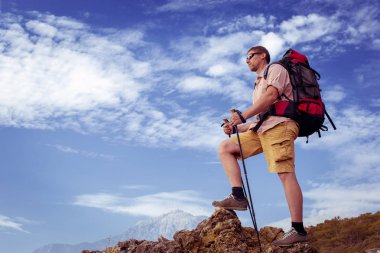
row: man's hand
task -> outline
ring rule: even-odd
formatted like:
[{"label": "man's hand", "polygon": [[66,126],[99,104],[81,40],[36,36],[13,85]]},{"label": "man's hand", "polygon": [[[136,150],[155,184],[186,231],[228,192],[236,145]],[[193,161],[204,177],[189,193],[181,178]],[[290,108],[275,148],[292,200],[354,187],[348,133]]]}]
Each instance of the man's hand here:
[{"label": "man's hand", "polygon": [[231,126],[235,126],[240,124],[243,123],[240,118],[240,117],[236,111],[235,113],[231,114],[230,120],[230,124]]},{"label": "man's hand", "polygon": [[233,134],[233,127],[228,123],[227,123],[223,125],[223,130],[225,134],[229,135]]}]

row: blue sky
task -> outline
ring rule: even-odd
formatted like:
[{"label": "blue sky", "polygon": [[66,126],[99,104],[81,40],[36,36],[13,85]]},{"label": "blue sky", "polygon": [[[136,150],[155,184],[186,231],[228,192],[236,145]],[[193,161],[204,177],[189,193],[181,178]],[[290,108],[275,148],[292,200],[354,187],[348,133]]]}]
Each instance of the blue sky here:
[{"label": "blue sky", "polygon": [[[380,25],[379,18],[380,7],[378,1],[345,1],[329,0],[307,1],[203,0],[189,1],[171,0],[161,1],[145,0],[141,1],[1,0],[0,28],[0,153],[1,165],[0,188],[0,250],[9,253],[28,253],[45,244],[92,241],[121,233],[138,221],[177,209],[182,209],[195,215],[208,215],[212,213],[211,201],[222,198],[231,191],[218,159],[217,144],[225,137],[219,125],[232,107],[243,110],[250,105],[255,74],[250,72],[244,62],[246,50],[260,43],[268,48],[274,61],[290,47],[307,54],[311,65],[323,75],[320,83],[327,108],[339,130],[323,133],[322,139],[312,136],[308,145],[303,137],[296,141],[296,170],[304,195],[305,222],[309,225],[337,216],[346,217],[380,210],[379,110],[380,105],[379,78]],[[289,216],[282,188],[276,175],[268,173],[263,155],[247,161],[258,225],[287,225]],[[247,213],[238,213],[244,223],[250,225]]]}]

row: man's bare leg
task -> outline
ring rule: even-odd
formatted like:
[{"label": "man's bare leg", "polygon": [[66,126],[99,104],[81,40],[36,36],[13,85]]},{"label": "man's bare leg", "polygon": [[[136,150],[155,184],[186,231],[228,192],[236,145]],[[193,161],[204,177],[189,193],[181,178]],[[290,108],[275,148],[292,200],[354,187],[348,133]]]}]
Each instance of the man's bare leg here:
[{"label": "man's bare leg", "polygon": [[302,192],[297,180],[295,173],[278,173],[280,179],[283,185],[288,205],[290,212],[292,222],[302,222],[303,220],[303,199]]},{"label": "man's bare leg", "polygon": [[304,228],[302,219],[302,211],[303,201],[302,192],[297,180],[295,173],[278,173],[280,179],[283,185],[287,201],[291,216],[292,224],[292,229],[285,233],[282,238],[273,242],[274,245],[279,246],[289,246],[295,243],[300,242],[307,242],[307,234]]},{"label": "man's bare leg", "polygon": [[220,143],[219,148],[219,157],[230,184],[232,188],[233,187],[242,187],[241,174],[240,168],[237,160],[237,156],[240,154],[240,150],[238,145],[231,141],[232,140],[227,139]]},{"label": "man's bare leg", "polygon": [[219,149],[219,155],[222,165],[227,176],[229,182],[232,188],[232,193],[224,199],[220,201],[215,201],[211,204],[214,206],[228,209],[239,210],[247,210],[248,202],[244,195],[242,184],[241,174],[239,165],[237,161],[237,157],[240,153],[239,146],[230,140],[227,139],[220,144]]}]

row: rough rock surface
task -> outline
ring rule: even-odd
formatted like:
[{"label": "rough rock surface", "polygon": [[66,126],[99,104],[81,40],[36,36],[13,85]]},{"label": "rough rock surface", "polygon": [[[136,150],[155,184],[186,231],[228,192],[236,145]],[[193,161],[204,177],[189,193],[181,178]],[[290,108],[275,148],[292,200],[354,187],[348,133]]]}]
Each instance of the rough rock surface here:
[{"label": "rough rock surface", "polygon": [[[101,251],[89,251],[85,250],[81,253],[176,253],[259,253],[260,251],[256,232],[253,228],[247,227],[242,227],[239,219],[234,211],[222,209],[218,209],[207,219],[198,224],[195,229],[190,231],[186,230],[177,231],[173,236],[174,240],[169,240],[162,237],[157,241],[135,240],[130,240],[118,243],[115,247],[111,247]],[[282,229],[271,227],[265,227],[259,230],[261,244],[263,253],[317,253],[318,251],[308,243],[296,244],[292,247],[288,248],[282,248],[271,245],[271,242],[281,237],[284,232]]]}]

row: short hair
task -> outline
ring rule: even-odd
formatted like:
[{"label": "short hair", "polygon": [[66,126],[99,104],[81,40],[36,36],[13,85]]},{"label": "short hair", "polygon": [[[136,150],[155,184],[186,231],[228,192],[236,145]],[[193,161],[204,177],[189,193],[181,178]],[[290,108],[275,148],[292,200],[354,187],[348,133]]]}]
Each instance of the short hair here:
[{"label": "short hair", "polygon": [[270,55],[268,51],[265,47],[261,46],[255,46],[251,48],[247,51],[249,52],[253,50],[255,50],[255,52],[261,53],[265,53],[266,55],[266,62],[269,63],[270,61]]}]

